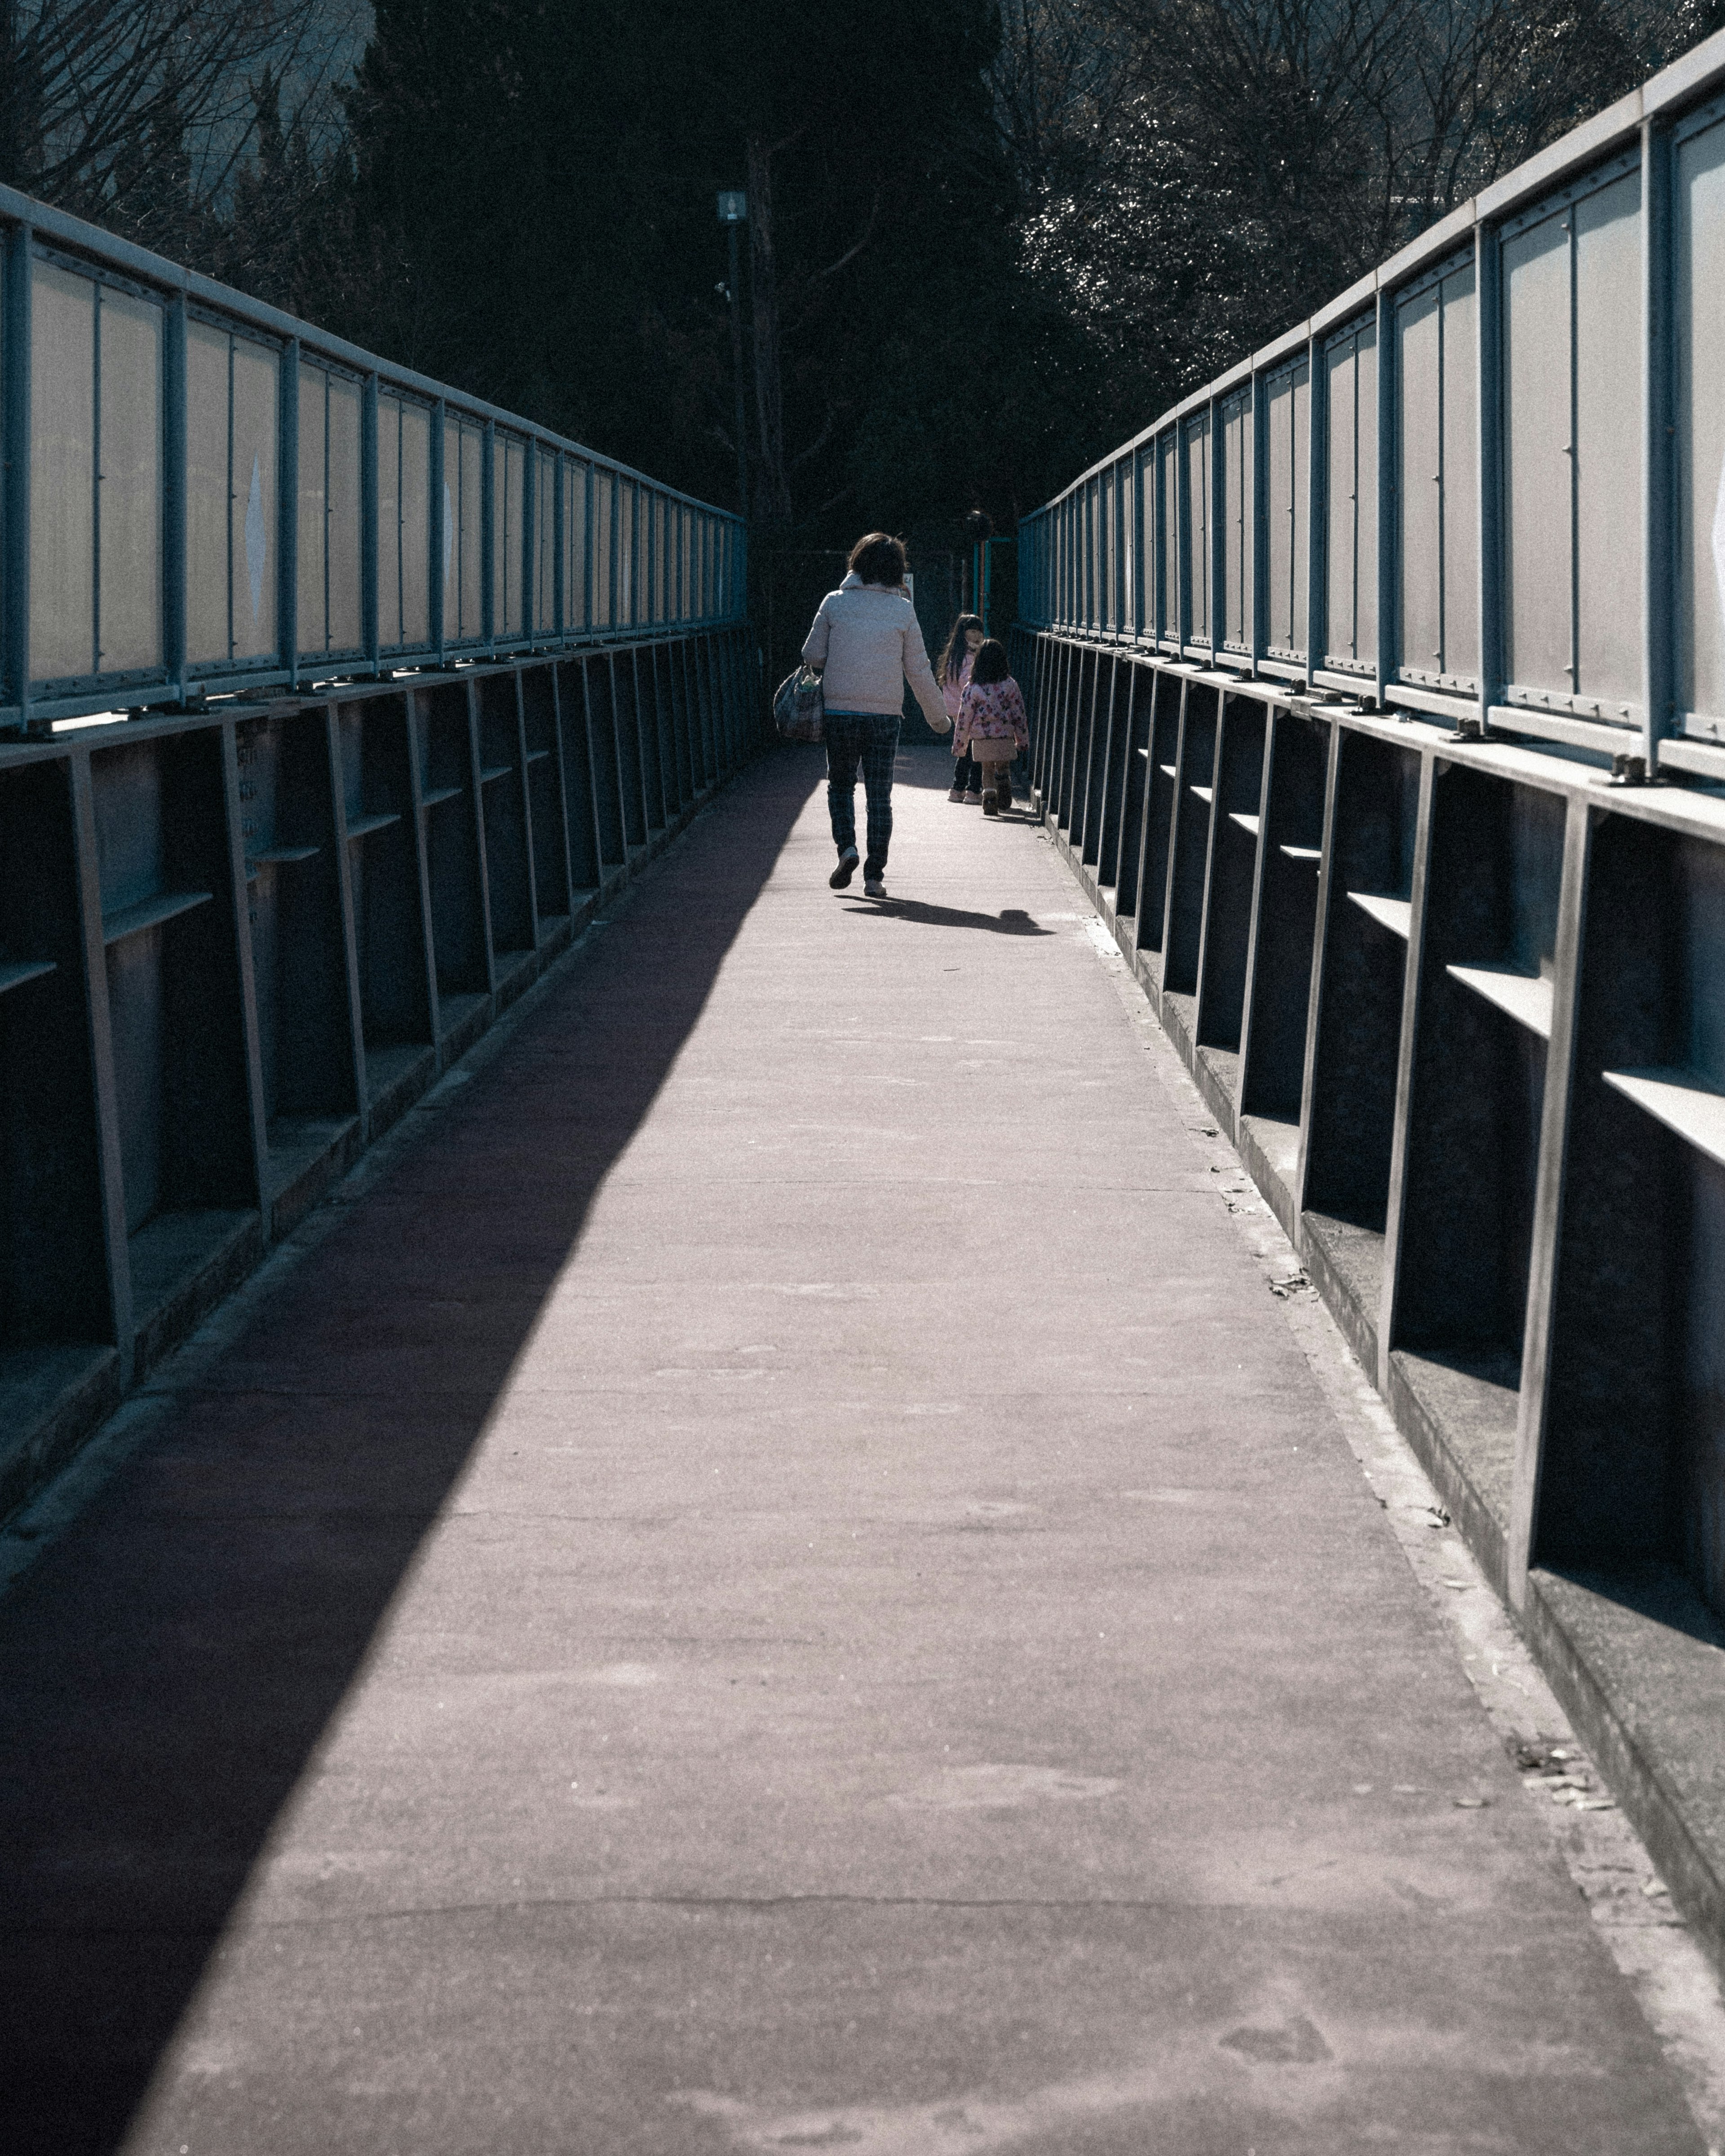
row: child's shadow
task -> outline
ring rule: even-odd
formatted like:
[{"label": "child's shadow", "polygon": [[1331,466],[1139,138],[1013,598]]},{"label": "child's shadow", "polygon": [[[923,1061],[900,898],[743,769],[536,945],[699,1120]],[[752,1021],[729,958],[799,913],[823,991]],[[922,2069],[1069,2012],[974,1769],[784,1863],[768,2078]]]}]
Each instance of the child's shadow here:
[{"label": "child's shadow", "polygon": [[927,925],[978,929],[1004,935],[1026,937],[1053,936],[1056,932],[1040,927],[1025,910],[1011,907],[994,915],[934,905],[916,900],[889,898],[886,901],[853,902],[850,911],[862,916],[921,922]]}]

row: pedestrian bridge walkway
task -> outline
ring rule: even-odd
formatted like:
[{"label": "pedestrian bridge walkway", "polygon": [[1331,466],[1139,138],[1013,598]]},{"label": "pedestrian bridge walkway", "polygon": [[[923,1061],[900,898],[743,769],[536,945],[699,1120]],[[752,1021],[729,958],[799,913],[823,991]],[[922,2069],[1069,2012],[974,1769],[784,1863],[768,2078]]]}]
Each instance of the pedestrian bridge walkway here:
[{"label": "pedestrian bridge walkway", "polygon": [[1329,1321],[1275,1294],[1160,1034],[1138,1023],[1071,876],[1034,825],[949,807],[937,751],[903,756],[888,906],[831,895],[819,756],[784,751],[748,768],[462,1070],[457,1068],[128,1411],[144,1435],[130,1461],[15,1584],[0,1630],[0,1897],[11,2031],[0,2097],[6,2149],[183,2156],[403,2151],[403,2156],[689,2156],[830,2147],[876,2156],[1002,2150],[1330,2156],[1349,2151],[1700,2152],[1685,2096],[1467,1679],[1454,1632],[1411,1568],[1296,1328]]}]

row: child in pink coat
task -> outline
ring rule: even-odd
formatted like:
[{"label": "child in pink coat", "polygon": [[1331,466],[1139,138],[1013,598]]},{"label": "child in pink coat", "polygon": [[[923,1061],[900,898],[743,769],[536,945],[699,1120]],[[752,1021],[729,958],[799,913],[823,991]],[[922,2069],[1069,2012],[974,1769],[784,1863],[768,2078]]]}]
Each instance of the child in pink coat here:
[{"label": "child in pink coat", "polygon": [[1028,718],[1020,688],[1010,675],[1006,649],[997,639],[987,639],[976,649],[968,683],[963,691],[954,732],[955,746],[960,752],[968,752],[981,768],[983,814],[996,815],[1012,801],[1010,766],[1020,751],[1029,747]]},{"label": "child in pink coat", "polygon": [[985,638],[983,619],[973,613],[958,616],[936,670],[947,713],[955,722],[955,771],[948,801],[978,803],[980,799],[978,767],[968,754],[956,746],[956,721],[958,717],[963,692],[970,679],[976,651]]}]

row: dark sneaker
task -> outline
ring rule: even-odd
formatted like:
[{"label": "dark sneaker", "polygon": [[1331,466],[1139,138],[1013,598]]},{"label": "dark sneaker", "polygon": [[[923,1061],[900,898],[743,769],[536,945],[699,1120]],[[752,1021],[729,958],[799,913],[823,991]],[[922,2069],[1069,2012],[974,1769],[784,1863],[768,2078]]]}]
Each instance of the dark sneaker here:
[{"label": "dark sneaker", "polygon": [[829,887],[834,890],[843,890],[850,886],[859,862],[859,854],[854,846],[845,850],[840,855],[837,865],[829,876]]},{"label": "dark sneaker", "polygon": [[865,896],[872,900],[885,900],[887,896],[882,877],[878,875],[870,875],[865,879]]},{"label": "dark sneaker", "polygon": [[981,803],[983,814],[987,817],[996,817],[999,813],[999,796],[993,788],[983,790]]}]

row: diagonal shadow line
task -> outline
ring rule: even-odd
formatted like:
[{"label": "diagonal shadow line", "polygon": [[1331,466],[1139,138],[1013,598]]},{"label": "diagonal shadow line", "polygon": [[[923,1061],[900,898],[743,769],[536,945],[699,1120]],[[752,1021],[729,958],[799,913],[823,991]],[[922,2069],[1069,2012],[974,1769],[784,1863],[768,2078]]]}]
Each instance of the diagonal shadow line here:
[{"label": "diagonal shadow line", "polygon": [[460,1473],[608,1172],[638,1128],[701,1013],[722,963],[810,793],[809,773],[785,755],[768,757],[730,790],[580,958],[514,1042],[300,1268],[143,1450],[0,1607],[0,2146],[11,2156],[95,2156],[118,2148],[275,1824],[363,1661],[380,1621]]}]

